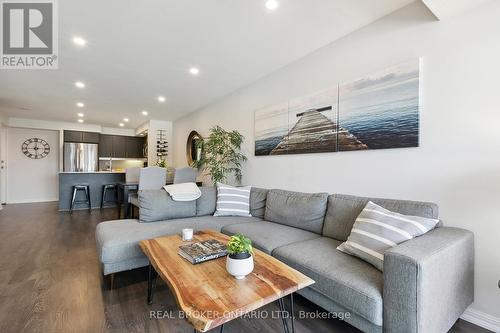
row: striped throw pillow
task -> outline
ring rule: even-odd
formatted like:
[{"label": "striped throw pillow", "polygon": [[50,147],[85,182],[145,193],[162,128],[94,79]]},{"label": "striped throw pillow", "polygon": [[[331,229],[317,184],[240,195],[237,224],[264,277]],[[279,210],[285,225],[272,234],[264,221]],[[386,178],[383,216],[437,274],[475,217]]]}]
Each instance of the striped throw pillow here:
[{"label": "striped throw pillow", "polygon": [[213,216],[250,216],[250,196],[251,188],[250,186],[242,187],[234,187],[229,185],[217,183],[217,195],[216,210]]},{"label": "striped throw pillow", "polygon": [[343,252],[357,257],[373,265],[383,272],[384,252],[397,245],[406,241],[422,235],[433,229],[440,220],[414,216],[410,216],[392,212],[369,201],[356,220],[347,241],[338,246],[337,249]]}]

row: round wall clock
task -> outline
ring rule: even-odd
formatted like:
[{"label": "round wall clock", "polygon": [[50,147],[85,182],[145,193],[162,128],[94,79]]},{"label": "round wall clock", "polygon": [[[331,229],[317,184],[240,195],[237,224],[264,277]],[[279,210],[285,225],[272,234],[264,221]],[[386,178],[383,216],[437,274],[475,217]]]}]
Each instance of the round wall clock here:
[{"label": "round wall clock", "polygon": [[50,150],[50,146],[49,145],[45,140],[38,138],[30,138],[25,141],[22,145],[22,152],[28,157],[34,159],[40,159],[45,157],[49,154]]}]

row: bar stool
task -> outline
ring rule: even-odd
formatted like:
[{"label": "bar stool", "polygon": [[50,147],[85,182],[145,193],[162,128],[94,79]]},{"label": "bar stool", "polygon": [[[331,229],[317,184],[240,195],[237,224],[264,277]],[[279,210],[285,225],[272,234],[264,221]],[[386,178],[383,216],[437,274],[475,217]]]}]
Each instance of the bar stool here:
[{"label": "bar stool", "polygon": [[[70,209],[70,213],[72,213],[74,208],[74,204],[84,203],[88,205],[89,212],[91,208],[90,188],[88,184],[76,184],[74,185],[73,186],[73,191],[71,204]],[[84,191],[86,199],[87,200],[76,200],[77,195],[78,191]]]},{"label": "bar stool", "polygon": [[[102,209],[106,203],[113,203],[117,204],[118,193],[117,190],[117,185],[115,184],[105,184],[103,185],[101,203],[100,208]],[[108,191],[112,191],[115,195],[114,200],[106,200],[106,195]]]}]

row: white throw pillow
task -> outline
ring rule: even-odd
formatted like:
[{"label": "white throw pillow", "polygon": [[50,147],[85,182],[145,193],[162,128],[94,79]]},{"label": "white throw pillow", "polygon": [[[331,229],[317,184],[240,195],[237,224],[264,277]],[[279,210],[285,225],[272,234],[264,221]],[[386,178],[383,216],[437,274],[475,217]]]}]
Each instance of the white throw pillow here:
[{"label": "white throw pillow", "polygon": [[224,184],[218,183],[217,186],[217,193],[216,210],[213,216],[251,216],[250,211],[250,198],[251,186],[240,187],[236,187]]},{"label": "white throw pillow", "polygon": [[370,201],[356,219],[347,241],[338,246],[337,249],[343,252],[357,257],[373,265],[383,272],[384,255],[385,251],[399,244],[424,234],[433,229],[440,220],[414,216],[410,216],[397,213],[388,210]]}]

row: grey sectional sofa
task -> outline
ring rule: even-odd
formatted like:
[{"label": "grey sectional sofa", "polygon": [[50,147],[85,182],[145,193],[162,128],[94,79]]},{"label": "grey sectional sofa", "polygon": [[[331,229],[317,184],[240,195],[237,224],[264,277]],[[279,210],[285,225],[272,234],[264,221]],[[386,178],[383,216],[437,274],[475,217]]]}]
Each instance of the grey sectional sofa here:
[{"label": "grey sectional sofa", "polygon": [[431,203],[359,197],[339,194],[329,195],[325,193],[309,194],[285,191],[252,188],[250,202],[252,217],[214,217],[216,197],[216,190],[212,187],[203,187],[201,199],[186,203],[173,202],[164,190],[139,192],[140,210],[140,220],[118,220],[99,223],[96,230],[97,246],[105,275],[148,265],[148,261],[138,246],[139,240],[177,233],[183,228],[212,229],[228,234],[242,233],[251,238],[255,246],[311,277],[316,283],[298,293],[329,311],[350,313],[350,317],[344,318],[347,322],[365,332],[412,332],[439,333],[448,331],[463,312],[473,301],[474,246],[472,233],[462,229],[440,226],[427,234],[399,245],[386,252],[383,272],[361,260],[336,250],[337,246],[347,239],[356,218],[369,199],[390,210],[405,214],[434,218],[438,218],[437,206]]}]

